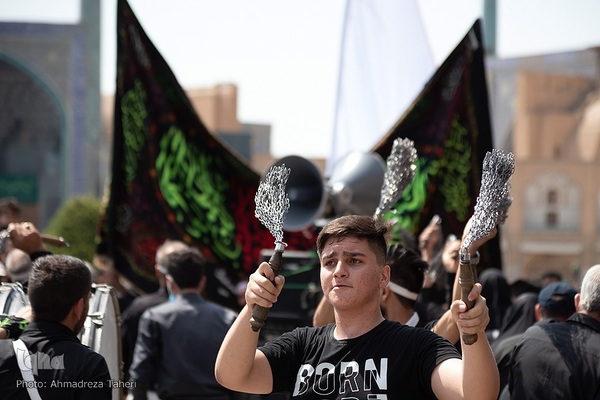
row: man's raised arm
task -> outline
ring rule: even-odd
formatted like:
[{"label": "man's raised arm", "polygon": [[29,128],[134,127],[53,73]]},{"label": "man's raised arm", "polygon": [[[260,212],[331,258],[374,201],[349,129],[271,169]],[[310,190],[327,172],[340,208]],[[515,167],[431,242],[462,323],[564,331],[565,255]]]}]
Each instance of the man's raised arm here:
[{"label": "man's raised arm", "polygon": [[[450,399],[459,398],[464,399],[483,400],[488,399],[493,400],[497,399],[499,392],[499,374],[494,356],[487,338],[485,330],[489,322],[489,310],[486,304],[486,299],[481,296],[482,287],[480,283],[476,283],[468,294],[467,300],[475,304],[469,311],[464,300],[454,300],[450,309],[454,323],[458,329],[461,340],[462,360],[452,359],[442,362],[434,371],[432,378],[432,385],[437,397],[441,399]],[[480,238],[474,242],[469,250],[473,257],[477,249],[496,235],[498,231],[495,229],[484,237]],[[465,343],[465,335],[476,335],[477,341]]]},{"label": "man's raised arm", "polygon": [[256,271],[250,276],[245,295],[246,305],[235,320],[228,332],[219,350],[215,366],[215,375],[218,382],[225,387],[232,390],[245,393],[267,394],[271,392],[273,387],[271,367],[266,357],[257,348],[258,340],[260,331],[256,332],[252,329],[250,322],[252,315],[252,308],[254,304],[267,308],[271,308],[282,289],[285,279],[280,275],[274,277],[273,271],[268,263],[263,262]]}]

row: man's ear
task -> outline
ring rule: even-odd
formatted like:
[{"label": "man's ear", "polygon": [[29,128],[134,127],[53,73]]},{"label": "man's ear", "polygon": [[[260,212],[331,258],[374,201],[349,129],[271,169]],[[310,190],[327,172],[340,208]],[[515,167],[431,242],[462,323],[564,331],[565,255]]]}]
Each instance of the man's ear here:
[{"label": "man's ear", "polygon": [[[159,264],[155,264],[154,269],[155,275],[157,279],[159,282],[164,279],[165,274],[161,271],[161,266],[160,268]],[[164,280],[163,283],[164,285]]]},{"label": "man's ear", "polygon": [[200,293],[203,293],[206,286],[207,279],[206,276],[203,276],[200,281],[198,287]]},{"label": "man's ear", "polygon": [[541,307],[538,302],[534,307],[534,310],[536,321],[541,321],[542,319]]},{"label": "man's ear", "polygon": [[171,293],[175,294],[176,290],[178,293],[178,287],[174,280],[172,276],[168,274],[165,275],[165,280],[169,293]]},{"label": "man's ear", "polygon": [[576,293],[574,297],[574,300],[575,308],[577,312],[581,310],[579,310],[580,300],[581,296],[580,293]]},{"label": "man's ear", "polygon": [[390,280],[391,268],[389,265],[385,265],[382,269],[381,271],[381,275],[380,288],[384,288],[387,287]]}]

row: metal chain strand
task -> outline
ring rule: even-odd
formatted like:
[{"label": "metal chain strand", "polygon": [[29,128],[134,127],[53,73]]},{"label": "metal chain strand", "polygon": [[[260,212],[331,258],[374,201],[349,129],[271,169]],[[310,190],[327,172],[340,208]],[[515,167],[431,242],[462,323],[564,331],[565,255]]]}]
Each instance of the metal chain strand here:
[{"label": "metal chain strand", "polygon": [[506,183],[505,194],[503,198],[502,198],[498,207],[498,224],[503,225],[508,217],[508,211],[511,205],[513,200],[510,196],[510,192],[511,186],[509,182]]},{"label": "metal chain strand", "polygon": [[3,253],[5,249],[5,247],[7,243],[10,238],[10,234],[7,229],[0,231],[0,253]]},{"label": "metal chain strand", "polygon": [[414,142],[409,139],[402,139],[398,138],[394,140],[392,150],[387,159],[387,168],[385,172],[381,193],[380,202],[375,212],[375,217],[379,217],[384,212],[388,210],[399,200],[407,186],[413,181],[416,168],[417,152],[414,146]]},{"label": "metal chain strand", "polygon": [[285,191],[285,187],[291,170],[283,165],[271,167],[264,180],[260,184],[255,196],[255,202],[256,206],[255,215],[259,220],[270,232],[277,242],[282,242],[283,238],[283,231],[284,219],[290,205],[289,199]]},{"label": "metal chain strand", "polygon": [[508,198],[509,187],[508,182],[514,171],[514,155],[510,152],[506,154],[498,149],[493,149],[492,152],[487,152],[483,164],[482,178],[480,190],[474,209],[474,211],[471,221],[471,226],[465,237],[461,246],[461,253],[464,254],[468,252],[472,244],[479,239],[484,237],[492,232],[499,220],[502,202]]}]

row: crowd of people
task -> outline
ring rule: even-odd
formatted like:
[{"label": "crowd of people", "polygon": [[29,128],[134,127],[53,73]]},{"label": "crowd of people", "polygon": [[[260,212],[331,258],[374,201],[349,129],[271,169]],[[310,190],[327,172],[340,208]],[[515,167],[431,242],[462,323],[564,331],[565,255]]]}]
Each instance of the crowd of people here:
[{"label": "crowd of people", "polygon": [[[352,215],[333,219],[320,230],[316,243],[323,296],[314,313],[312,326],[299,327],[263,344],[250,324],[253,307],[274,307],[286,281],[282,275],[275,276],[268,263],[263,261],[240,287],[241,312],[212,302],[203,295],[208,272],[206,261],[199,251],[178,240],[167,240],[156,250],[155,271],[159,287],[155,293],[138,295],[114,280],[120,278],[74,257],[48,252],[37,228],[30,222],[9,222],[4,228],[11,236],[1,255],[3,280],[17,284],[26,295],[30,306],[0,318],[0,394],[6,399],[113,399],[116,387],[121,398],[206,399],[306,398],[517,399],[600,399],[600,264],[589,268],[577,290],[555,273],[548,273],[538,285],[520,282],[510,285],[498,269],[480,265],[479,281],[468,294],[469,308],[461,298],[459,281],[461,237],[443,234],[441,224],[429,224],[414,242],[390,243],[391,223],[369,216]],[[95,284],[100,282],[114,284],[119,294],[121,376],[111,376],[106,358],[81,342]],[[474,242],[468,250],[472,257],[495,235],[494,231]],[[474,343],[465,341],[467,335],[477,338]]]}]

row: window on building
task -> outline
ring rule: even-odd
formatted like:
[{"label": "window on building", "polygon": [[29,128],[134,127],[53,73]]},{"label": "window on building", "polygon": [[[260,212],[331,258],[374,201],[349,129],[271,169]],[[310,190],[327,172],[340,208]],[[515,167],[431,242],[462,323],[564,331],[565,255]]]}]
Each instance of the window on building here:
[{"label": "window on building", "polygon": [[560,173],[545,173],[538,176],[529,184],[525,194],[525,202],[523,224],[523,229],[529,231],[544,231],[549,230],[567,232],[577,232],[580,228],[581,190],[567,175]]},{"label": "window on building", "polygon": [[556,212],[551,211],[546,214],[546,226],[549,228],[555,228],[558,224],[558,216]]},{"label": "window on building", "polygon": [[549,205],[553,205],[557,203],[557,192],[554,190],[549,190],[547,196],[547,204]]}]

